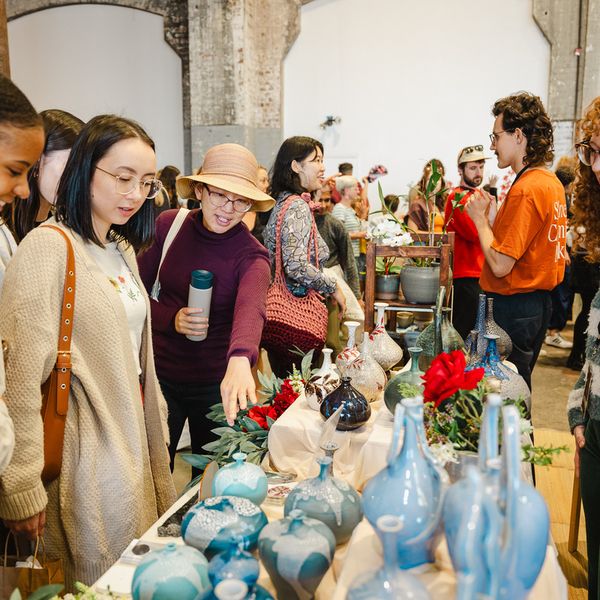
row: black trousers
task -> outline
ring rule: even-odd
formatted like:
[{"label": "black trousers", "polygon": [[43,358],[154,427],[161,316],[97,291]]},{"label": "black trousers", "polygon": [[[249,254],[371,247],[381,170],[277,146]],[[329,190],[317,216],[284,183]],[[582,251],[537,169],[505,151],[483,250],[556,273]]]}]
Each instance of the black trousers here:
[{"label": "black trousers", "polygon": [[553,330],[555,329],[561,331],[565,326],[570,317],[573,299],[573,292],[570,286],[570,265],[566,265],[564,280],[551,291],[552,311],[551,317],[548,328]]},{"label": "black trousers", "polygon": [[465,278],[454,279],[453,284],[454,291],[453,314],[452,322],[455,328],[464,340],[466,339],[472,329],[474,328],[477,317],[479,294],[483,292],[480,287],[478,278]]},{"label": "black trousers", "polygon": [[590,419],[586,425],[585,436],[586,443],[580,452],[580,479],[581,495],[585,514],[588,561],[588,599],[597,600],[598,596],[598,567],[600,543],[600,421]]},{"label": "black trousers", "polygon": [[[161,378],[160,383],[163,394],[167,402],[169,411],[168,424],[170,439],[170,445],[169,449],[171,464],[171,471],[173,470],[176,451],[186,419],[189,423],[192,451],[195,455],[204,453],[202,446],[218,438],[210,430],[219,426],[207,418],[207,414],[212,405],[221,402],[220,384],[193,384],[168,382]],[[193,470],[193,475],[199,474],[198,470]]]},{"label": "black trousers", "polygon": [[513,351],[507,359],[515,364],[519,373],[525,380],[531,391],[531,375],[539,354],[546,332],[551,315],[552,306],[549,291],[537,290],[532,292],[509,295],[502,295],[494,293],[488,293],[489,296],[494,298],[494,321],[508,333],[513,343]]},{"label": "black trousers", "polygon": [[568,361],[584,363],[585,359],[586,332],[589,320],[589,314],[592,302],[597,290],[589,289],[585,289],[580,292],[582,303],[582,308],[574,323],[573,334],[573,346]]}]

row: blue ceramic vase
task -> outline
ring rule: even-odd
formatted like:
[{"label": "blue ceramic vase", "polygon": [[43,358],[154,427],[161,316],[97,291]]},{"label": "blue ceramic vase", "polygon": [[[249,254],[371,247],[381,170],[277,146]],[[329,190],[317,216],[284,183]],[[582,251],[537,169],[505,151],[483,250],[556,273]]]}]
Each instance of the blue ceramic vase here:
[{"label": "blue ceramic vase", "polygon": [[258,560],[251,554],[243,549],[243,540],[236,536],[231,539],[227,548],[222,552],[214,556],[210,561],[208,567],[208,574],[212,585],[215,586],[222,581],[228,579],[234,579],[243,581],[250,589],[255,585],[259,577],[260,568]]},{"label": "blue ceramic vase", "polygon": [[265,589],[258,585],[251,587],[247,586],[242,580],[233,579],[229,579],[223,581],[216,585],[210,600],[275,600]]},{"label": "blue ceramic vase", "polygon": [[336,427],[337,430],[346,431],[357,429],[368,421],[371,415],[371,406],[365,397],[352,386],[350,377],[342,376],[340,385],[332,392],[325,397],[320,406],[321,415],[326,419],[330,417],[342,404],[343,406],[339,421]]},{"label": "blue ceramic vase", "polygon": [[357,492],[346,481],[330,476],[330,468],[332,460],[329,456],[317,459],[320,471],[317,477],[303,481],[296,486],[288,496],[285,502],[284,511],[285,516],[289,516],[292,511],[296,509],[302,510],[306,516],[321,521],[330,528],[336,539],[336,543],[340,544],[349,540],[354,529],[363,518],[360,498]]},{"label": "blue ceramic vase", "polygon": [[335,537],[329,528],[319,521],[306,517],[301,510],[293,510],[288,517],[268,524],[261,532],[258,544],[260,558],[270,576],[277,591],[277,597],[283,600],[309,600],[313,597],[318,586],[331,564],[335,550]]},{"label": "blue ceramic vase", "polygon": [[[377,520],[386,514],[400,517],[406,525],[397,535],[397,548],[400,567],[406,569],[425,563],[433,561],[433,549],[439,537],[442,502],[448,479],[447,474],[432,457],[426,442],[423,420],[423,404],[421,396],[413,399],[404,399],[396,408],[392,443],[388,457],[388,465],[368,482],[363,491],[363,508],[365,516],[383,541],[383,534],[377,530]],[[404,430],[402,446],[398,453],[400,434],[402,426]]]},{"label": "blue ceramic vase", "polygon": [[246,462],[247,455],[242,452],[233,453],[234,462],[225,465],[219,469],[214,478],[212,486],[212,490],[213,496],[234,496],[246,498],[252,501],[254,504],[259,505],[265,500],[268,487],[267,478],[263,470],[259,466]]},{"label": "blue ceramic vase", "polygon": [[169,600],[175,598],[179,600],[203,600],[211,597],[212,587],[208,575],[208,564],[206,558],[195,548],[170,543],[162,549],[153,551],[143,558],[135,570],[132,583],[132,600]]},{"label": "blue ceramic vase", "polygon": [[183,518],[181,530],[185,543],[196,548],[202,552],[209,558],[228,549],[232,537],[239,537],[245,549],[252,550],[256,548],[259,533],[267,523],[267,518],[264,512],[248,499],[230,496],[219,496],[205,499],[191,508]]},{"label": "blue ceramic vase", "polygon": [[423,584],[415,577],[405,572],[398,567],[397,552],[397,537],[403,526],[402,521],[398,516],[386,515],[379,518],[377,522],[377,530],[381,533],[383,541],[383,547],[384,567],[374,574],[368,573],[360,576],[352,582],[347,596],[347,600],[429,600],[430,596]]}]

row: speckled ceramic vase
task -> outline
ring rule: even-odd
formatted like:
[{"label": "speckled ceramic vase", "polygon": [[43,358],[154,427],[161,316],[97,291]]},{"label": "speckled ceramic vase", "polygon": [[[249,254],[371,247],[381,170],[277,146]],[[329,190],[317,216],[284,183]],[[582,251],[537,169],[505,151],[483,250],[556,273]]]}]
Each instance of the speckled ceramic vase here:
[{"label": "speckled ceramic vase", "polygon": [[208,564],[206,558],[197,549],[187,546],[172,544],[167,545],[162,549],[150,552],[135,569],[131,590],[133,600],[164,600],[168,598],[176,598],[180,600],[205,600],[211,596],[212,588],[208,575]]},{"label": "speckled ceramic vase", "polygon": [[297,485],[288,496],[285,503],[284,512],[285,516],[290,515],[293,510],[300,509],[309,517],[319,520],[329,527],[334,534],[337,544],[344,543],[349,540],[354,529],[362,519],[363,514],[359,495],[348,483],[343,480],[333,477],[329,473],[332,458],[326,457],[317,459],[320,471],[317,477],[305,480]]},{"label": "speckled ceramic vase", "polygon": [[314,597],[317,588],[332,562],[335,550],[335,537],[329,528],[320,521],[306,517],[301,510],[294,510],[285,518],[268,524],[261,532],[258,544],[260,558],[270,576],[277,591],[277,598],[288,600],[309,600]]},{"label": "speckled ceramic vase", "polygon": [[344,376],[346,367],[359,357],[360,353],[356,343],[356,331],[361,324],[357,321],[345,321],[344,323],[348,330],[348,338],[346,346],[337,356],[335,362],[341,377]]},{"label": "speckled ceramic vase", "polygon": [[250,550],[255,549],[260,531],[267,523],[267,518],[265,514],[257,505],[245,498],[229,496],[218,496],[205,499],[194,506],[187,512],[182,521],[181,532],[185,543],[198,549],[208,558],[227,549],[232,538],[237,536],[241,539],[244,548]]},{"label": "speckled ceramic vase", "polygon": [[384,324],[385,316],[385,310],[389,305],[386,303],[375,302],[374,306],[377,312],[377,319],[375,328],[366,337],[371,348],[371,355],[384,371],[387,371],[402,360],[403,353],[401,347],[391,338],[386,329]]},{"label": "speckled ceramic vase", "polygon": [[233,453],[234,462],[225,465],[219,469],[214,478],[212,486],[212,490],[213,496],[235,496],[247,498],[259,506],[266,499],[268,485],[266,476],[263,470],[257,465],[246,462],[247,455],[241,452]]},{"label": "speckled ceramic vase", "polygon": [[352,378],[353,387],[363,395],[370,403],[380,399],[385,387],[387,381],[387,377],[383,369],[373,357],[371,353],[373,348],[366,335],[360,348],[361,352],[358,358],[345,366],[343,376]]}]

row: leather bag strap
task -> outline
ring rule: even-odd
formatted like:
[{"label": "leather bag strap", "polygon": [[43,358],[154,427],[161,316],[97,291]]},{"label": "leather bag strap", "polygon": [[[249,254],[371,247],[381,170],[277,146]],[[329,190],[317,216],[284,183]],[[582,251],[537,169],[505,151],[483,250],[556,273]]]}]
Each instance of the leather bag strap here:
[{"label": "leather bag strap", "polygon": [[67,247],[67,257],[63,293],[63,299],[60,322],[57,357],[56,361],[57,385],[57,411],[59,415],[66,416],[68,407],[68,398],[70,389],[71,369],[71,344],[75,299],[75,286],[76,280],[74,251],[68,235],[63,229],[53,225],[43,225],[43,227],[51,228],[60,233],[65,240]]}]

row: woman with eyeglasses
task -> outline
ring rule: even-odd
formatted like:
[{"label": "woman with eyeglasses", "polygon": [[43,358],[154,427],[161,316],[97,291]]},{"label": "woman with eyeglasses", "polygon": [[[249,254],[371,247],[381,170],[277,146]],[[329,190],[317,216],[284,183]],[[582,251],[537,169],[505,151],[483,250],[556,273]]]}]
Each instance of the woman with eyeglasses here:
[{"label": "woman with eyeglasses", "polygon": [[[67,588],[75,581],[91,584],[114,563],[133,538],[139,537],[176,499],[169,467],[166,409],[155,372],[149,316],[150,306],[139,276],[133,248],[147,246],[153,239],[154,209],[152,200],[160,190],[153,142],[137,123],[110,114],[92,118],[75,141],[58,187],[55,217],[26,235],[8,266],[0,306],[0,333],[8,345],[6,399],[14,419],[17,441],[12,462],[0,479],[0,516],[12,531],[32,539],[44,533],[47,557],[63,559]],[[75,256],[75,294],[70,351],[72,365],[61,469],[59,477],[45,486],[41,478],[44,456],[40,386],[47,380],[56,362],[67,257],[66,239],[48,224],[58,227],[70,240]]]},{"label": "woman with eyeglasses", "polygon": [[[168,211],[160,215],[157,221],[156,241],[149,250],[138,257],[141,275],[147,290],[151,291],[157,278],[161,288],[156,300],[152,300],[152,320],[157,370],[163,392],[169,406],[169,419],[171,466],[186,418],[189,423],[192,451],[201,454],[203,445],[215,438],[210,431],[212,425],[206,416],[211,405],[222,401],[227,421],[232,424],[238,411],[256,402],[256,388],[251,369],[258,359],[260,339],[265,316],[266,295],[270,278],[268,254],[241,220],[248,211],[266,212],[274,205],[273,199],[258,188],[258,164],[252,152],[237,144],[221,144],[208,149],[198,174],[177,179],[177,190],[179,197],[197,199],[202,207],[189,212],[177,231],[176,211]],[[201,309],[187,306],[192,271],[207,271],[213,274],[209,316]],[[203,341],[192,341],[185,336],[206,336]]]},{"label": "woman with eyeglasses", "polygon": [[[599,590],[598,579],[598,568],[600,552],[600,326],[600,293],[596,293],[591,305],[584,365],[579,378],[567,401],[569,425],[575,438],[575,470],[580,476],[581,495],[585,512],[588,564],[588,598],[597,599]],[[574,251],[584,243],[590,263],[600,262],[600,96],[592,102],[577,127],[580,141],[576,146],[579,160],[576,171],[573,208],[574,216],[574,226],[581,236],[574,241]]]},{"label": "woman with eyeglasses", "polygon": [[[323,273],[323,268],[329,257],[329,249],[320,234],[316,231],[318,262],[316,257],[312,231],[316,227],[313,213],[320,205],[312,201],[311,194],[321,189],[324,183],[323,145],[317,140],[304,136],[295,136],[285,140],[278,151],[272,170],[271,193],[277,201],[264,232],[264,239],[274,269],[278,216],[283,207],[287,206],[281,225],[282,263],[287,287],[295,296],[304,297],[311,288],[325,297],[330,297],[338,304],[340,318],[346,310],[346,301],[333,278]],[[293,363],[299,364],[299,357],[289,352],[282,354],[280,350],[268,349],[270,366],[279,377],[284,377],[291,369]],[[289,349],[293,350],[298,344],[291,336]]]},{"label": "woman with eyeglasses", "polygon": [[[83,124],[81,120],[66,111],[53,109],[40,112],[42,118],[45,136],[44,148],[39,159],[28,174],[29,196],[25,198],[15,198],[14,202],[5,205],[0,212],[1,231],[0,240],[0,249],[1,265],[5,267],[20,241],[33,229],[48,218],[55,205],[57,188],[71,148]],[[0,272],[0,285],[1,285],[4,268]]]}]

